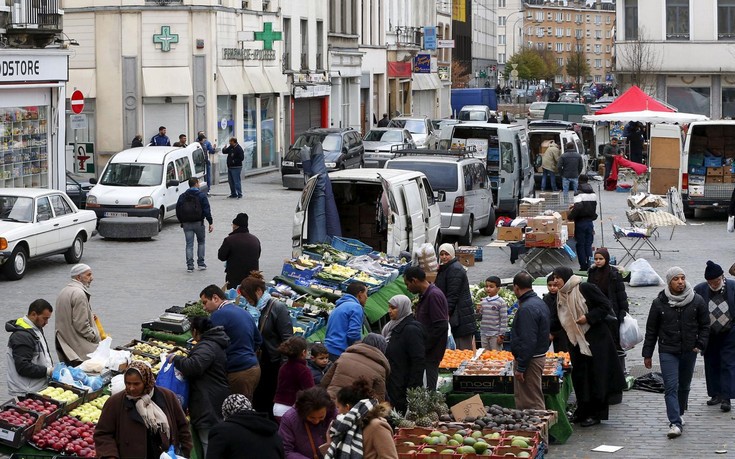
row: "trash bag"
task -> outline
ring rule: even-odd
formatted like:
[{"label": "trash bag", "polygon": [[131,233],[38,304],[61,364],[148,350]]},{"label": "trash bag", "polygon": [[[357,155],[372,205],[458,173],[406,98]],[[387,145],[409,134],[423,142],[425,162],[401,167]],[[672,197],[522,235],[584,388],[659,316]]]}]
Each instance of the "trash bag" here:
[{"label": "trash bag", "polygon": [[731,233],[735,232],[735,216],[730,216],[728,217],[727,230],[730,234]]},{"label": "trash bag", "polygon": [[173,363],[164,362],[160,371],[156,379],[156,385],[163,387],[172,391],[180,401],[183,410],[186,410],[188,405],[189,389],[189,384],[179,370],[176,370]]},{"label": "trash bag", "polygon": [[628,314],[625,314],[623,321],[619,327],[621,349],[627,350],[631,349],[644,340],[644,335],[639,328],[637,320]]},{"label": "trash bag", "polygon": [[663,280],[645,259],[639,258],[631,263],[630,268],[630,280],[629,284],[631,287],[644,286],[656,286],[665,284]]},{"label": "trash bag", "polygon": [[665,393],[664,384],[663,380],[662,373],[658,372],[651,372],[636,378],[633,388],[639,390],[656,393]]},{"label": "trash bag", "polygon": [[111,381],[111,388],[110,386],[111,395],[114,395],[125,390],[124,375],[120,374],[113,377]]}]

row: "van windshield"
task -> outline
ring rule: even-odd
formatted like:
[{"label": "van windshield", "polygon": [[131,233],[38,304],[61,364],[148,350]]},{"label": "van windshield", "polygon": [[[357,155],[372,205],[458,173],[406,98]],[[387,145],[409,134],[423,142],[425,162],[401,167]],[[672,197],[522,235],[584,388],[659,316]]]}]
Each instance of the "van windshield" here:
[{"label": "van windshield", "polygon": [[395,162],[391,161],[386,164],[386,168],[393,169],[398,169],[416,171],[422,172],[428,179],[432,189],[436,191],[455,192],[458,188],[458,179],[456,169],[456,164],[448,163],[444,163],[413,161],[405,161]]},{"label": "van windshield", "polygon": [[403,128],[407,129],[410,133],[415,134],[427,134],[426,125],[424,120],[412,119],[407,119],[403,120],[399,119],[390,120],[389,127],[396,127]]},{"label": "van windshield", "polygon": [[476,110],[478,111],[460,111],[458,118],[461,121],[486,121],[487,119],[485,111]]},{"label": "van windshield", "polygon": [[163,168],[162,164],[126,163],[109,163],[99,184],[113,186],[155,186],[161,184],[162,180]]}]

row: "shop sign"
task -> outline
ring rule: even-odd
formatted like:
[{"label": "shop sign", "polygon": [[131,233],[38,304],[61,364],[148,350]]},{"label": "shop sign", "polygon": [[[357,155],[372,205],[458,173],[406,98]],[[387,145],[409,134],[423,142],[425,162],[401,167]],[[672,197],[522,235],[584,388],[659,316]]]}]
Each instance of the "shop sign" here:
[{"label": "shop sign", "polygon": [[437,48],[454,48],[455,46],[455,42],[454,40],[446,39],[442,39],[437,41]]},{"label": "shop sign", "polygon": [[15,54],[0,55],[0,82],[41,81],[68,81],[68,55],[48,55],[42,56],[29,53],[22,56]]},{"label": "shop sign", "polygon": [[313,73],[309,74],[299,73],[297,74],[293,74],[293,78],[295,83],[327,83],[329,80],[326,73]]},{"label": "shop sign", "polygon": [[429,50],[433,50],[437,49],[437,28],[433,26],[427,26],[423,28],[424,45],[424,49]]},{"label": "shop sign", "polygon": [[328,85],[312,85],[303,87],[299,86],[294,86],[294,98],[307,98],[329,96],[331,93],[331,87]]},{"label": "shop sign", "polygon": [[153,41],[154,45],[159,43],[161,46],[160,48],[162,52],[167,52],[171,51],[171,44],[179,43],[179,34],[171,34],[171,27],[166,25],[167,26],[161,26],[161,30],[160,34],[153,34]]},{"label": "shop sign", "polygon": [[442,81],[448,81],[450,76],[449,70],[449,66],[439,66],[438,69],[437,74],[438,72],[438,78]]},{"label": "shop sign", "polygon": [[94,143],[78,143],[74,144],[69,144],[76,149],[74,152],[74,172],[79,173],[94,173],[95,171],[94,165],[95,161],[94,156]]},{"label": "shop sign", "polygon": [[276,54],[275,50],[270,49],[258,50],[260,49],[236,48],[223,48],[223,60],[254,60],[269,61],[276,60]]},{"label": "shop sign", "polygon": [[431,73],[431,58],[430,54],[417,54],[414,60],[413,73]]}]

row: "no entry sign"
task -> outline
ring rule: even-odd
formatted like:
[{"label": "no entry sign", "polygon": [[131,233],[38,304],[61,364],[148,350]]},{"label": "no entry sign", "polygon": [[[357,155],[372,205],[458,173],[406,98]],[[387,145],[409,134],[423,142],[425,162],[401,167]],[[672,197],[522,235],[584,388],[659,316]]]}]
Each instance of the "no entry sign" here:
[{"label": "no entry sign", "polygon": [[71,100],[71,108],[74,113],[78,114],[82,113],[84,106],[84,97],[81,91],[76,90],[72,93]]}]

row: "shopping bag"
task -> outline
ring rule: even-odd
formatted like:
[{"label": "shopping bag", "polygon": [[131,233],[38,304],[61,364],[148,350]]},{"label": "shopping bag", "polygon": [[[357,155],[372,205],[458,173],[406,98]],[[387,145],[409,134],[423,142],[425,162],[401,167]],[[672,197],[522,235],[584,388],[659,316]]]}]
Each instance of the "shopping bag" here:
[{"label": "shopping bag", "polygon": [[623,350],[629,350],[636,346],[636,345],[644,340],[644,336],[638,326],[637,320],[628,314],[627,313],[619,327],[620,339],[620,344]]},{"label": "shopping bag", "polygon": [[94,315],[94,320],[100,336],[100,340],[105,340],[108,336],[105,332],[100,320],[99,320],[98,316]]},{"label": "shopping bag", "polygon": [[730,234],[731,233],[735,232],[735,216],[730,216],[728,217],[727,230]]},{"label": "shopping bag", "polygon": [[189,389],[189,384],[183,376],[180,371],[176,370],[172,363],[164,362],[160,371],[156,379],[156,385],[171,390],[179,400],[184,410],[186,410],[188,405]]},{"label": "shopping bag", "polygon": [[630,268],[631,275],[629,283],[630,287],[666,285],[662,279],[645,259],[639,258],[632,262],[629,268]]},{"label": "shopping bag", "polygon": [[448,333],[446,349],[455,350],[456,350],[456,343],[451,332],[451,327],[448,327]]}]

